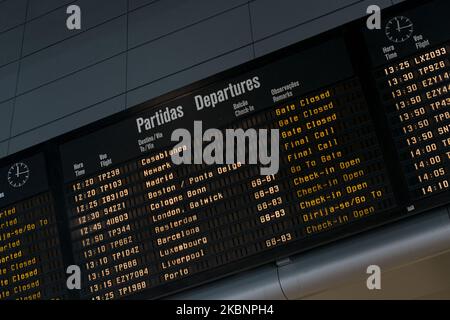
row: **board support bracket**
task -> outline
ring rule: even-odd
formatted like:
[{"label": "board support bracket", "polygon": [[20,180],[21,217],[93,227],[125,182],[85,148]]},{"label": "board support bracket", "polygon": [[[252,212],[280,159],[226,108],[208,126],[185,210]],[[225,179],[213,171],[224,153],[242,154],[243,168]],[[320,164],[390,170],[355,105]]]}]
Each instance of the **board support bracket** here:
[{"label": "board support bracket", "polygon": [[292,261],[290,257],[282,259],[276,261],[275,263],[277,267],[283,267],[292,263]]}]

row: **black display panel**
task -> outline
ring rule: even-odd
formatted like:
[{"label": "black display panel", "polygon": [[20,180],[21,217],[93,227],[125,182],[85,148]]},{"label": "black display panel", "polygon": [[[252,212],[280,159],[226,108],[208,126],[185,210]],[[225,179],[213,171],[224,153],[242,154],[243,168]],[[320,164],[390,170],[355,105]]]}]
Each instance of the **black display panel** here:
[{"label": "black display panel", "polygon": [[[148,289],[150,295],[164,293],[164,285],[225,267],[229,273],[238,261],[252,259],[252,263],[259,262],[258,253],[276,251],[278,247],[291,243],[301,247],[301,240],[395,207],[395,201],[386,171],[382,154],[359,82],[355,77],[343,40],[331,40],[218,84],[212,85],[138,114],[124,121],[60,146],[66,184],[67,204],[76,264],[83,266],[86,286],[82,292],[84,298],[117,298]],[[261,176],[257,167],[243,164],[217,166],[197,165],[173,165],[170,155],[173,145],[169,136],[174,129],[192,126],[194,121],[203,120],[204,127],[231,128],[276,128],[280,130],[280,172],[271,176]],[[250,81],[260,86],[249,93],[244,92],[211,108],[197,110],[195,97],[206,96],[225,88]],[[160,111],[183,110],[177,118],[147,130],[140,128],[141,119],[149,119]],[[333,58],[326,57],[332,51]]]},{"label": "black display panel", "polygon": [[[426,4],[401,4],[383,12],[383,30],[367,31],[364,20],[357,21],[107,118],[2,160],[0,166],[0,223],[3,240],[13,212],[22,212],[20,224],[38,224],[35,215],[42,214],[48,223],[34,232],[48,247],[28,253],[40,257],[40,294],[30,298],[115,299],[158,298],[257,266],[269,263],[449,203],[448,183],[449,135],[447,81],[449,64],[445,21],[429,23],[428,16],[450,9],[446,1],[431,1]],[[180,151],[171,140],[171,134],[178,128],[185,128],[194,135],[192,145],[203,146],[201,136],[208,129],[278,129],[279,136],[279,170],[274,175],[261,175],[261,166],[242,163],[208,165],[204,164],[178,165],[173,163],[171,155]],[[82,289],[66,293],[64,269],[69,265],[81,266]],[[0,298],[20,298],[20,294],[8,296],[3,288]],[[49,268],[45,254],[55,255]],[[13,242],[5,238],[3,248],[10,248]],[[441,88],[434,98],[429,93]],[[200,120],[202,128],[194,127]]]},{"label": "black display panel", "polygon": [[67,293],[65,289],[65,272],[58,231],[54,200],[48,186],[45,160],[43,154],[38,154],[28,158],[23,158],[0,169],[0,299],[15,299],[20,300],[43,299],[59,299],[67,297]]},{"label": "black display panel", "polygon": [[[381,103],[385,109],[389,125],[409,192],[410,210],[415,210],[418,206],[429,207],[432,203],[436,205],[449,203],[450,192],[450,111],[448,107],[450,103],[450,47],[449,38],[450,21],[445,17],[450,8],[450,2],[441,0],[426,3],[398,14],[385,15],[382,32],[366,32],[366,40],[369,49],[373,72]],[[423,17],[433,17],[428,19]]]}]

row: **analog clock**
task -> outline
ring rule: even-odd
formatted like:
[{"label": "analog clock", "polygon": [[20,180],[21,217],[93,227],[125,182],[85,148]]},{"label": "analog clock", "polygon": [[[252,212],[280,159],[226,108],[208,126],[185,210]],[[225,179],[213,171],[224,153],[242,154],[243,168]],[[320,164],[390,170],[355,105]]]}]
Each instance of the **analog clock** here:
[{"label": "analog clock", "polygon": [[414,31],[414,26],[412,22],[409,18],[402,16],[397,16],[388,21],[385,28],[385,33],[389,40],[395,43],[400,43],[405,41],[409,39],[412,35]]},{"label": "analog clock", "polygon": [[12,165],[8,171],[7,178],[9,183],[12,187],[17,188],[24,186],[28,180],[30,176],[30,171],[28,167],[25,163],[16,163]]}]

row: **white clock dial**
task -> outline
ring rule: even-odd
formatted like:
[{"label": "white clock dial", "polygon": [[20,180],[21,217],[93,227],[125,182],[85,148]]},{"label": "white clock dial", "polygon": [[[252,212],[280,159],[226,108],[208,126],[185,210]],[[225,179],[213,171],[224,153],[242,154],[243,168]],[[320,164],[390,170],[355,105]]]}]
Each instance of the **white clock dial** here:
[{"label": "white clock dial", "polygon": [[402,16],[397,16],[388,21],[386,25],[385,30],[386,35],[389,40],[395,43],[400,43],[404,42],[409,39],[412,35],[414,31],[414,26],[412,22],[409,18]]},{"label": "white clock dial", "polygon": [[14,188],[19,188],[25,185],[28,180],[30,176],[30,171],[28,167],[25,163],[19,162],[21,163],[16,163],[12,165],[8,171],[7,176],[8,181],[10,185]]}]

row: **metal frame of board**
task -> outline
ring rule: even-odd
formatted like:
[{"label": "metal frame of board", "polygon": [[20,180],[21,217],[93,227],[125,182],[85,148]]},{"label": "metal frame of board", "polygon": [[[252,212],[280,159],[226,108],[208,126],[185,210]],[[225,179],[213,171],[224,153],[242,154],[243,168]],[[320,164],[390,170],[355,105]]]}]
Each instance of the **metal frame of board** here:
[{"label": "metal frame of board", "polygon": [[412,264],[450,251],[450,207],[441,209],[362,234],[290,258],[275,264],[268,265],[221,280],[201,287],[168,297],[173,300],[208,300],[212,299],[223,300],[272,300],[299,299],[340,286],[346,283],[360,281],[364,284],[367,278],[366,267],[372,264],[376,264],[385,272],[407,264]]}]

